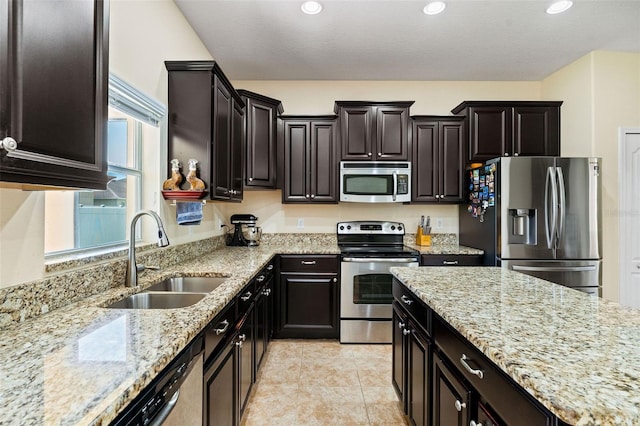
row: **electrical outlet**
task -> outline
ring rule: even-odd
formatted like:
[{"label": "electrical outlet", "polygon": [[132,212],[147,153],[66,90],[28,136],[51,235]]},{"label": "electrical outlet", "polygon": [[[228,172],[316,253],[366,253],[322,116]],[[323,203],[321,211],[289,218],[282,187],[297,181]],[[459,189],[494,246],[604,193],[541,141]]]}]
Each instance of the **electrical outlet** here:
[{"label": "electrical outlet", "polygon": [[304,218],[298,218],[297,223],[297,228],[300,229],[304,228]]},{"label": "electrical outlet", "polygon": [[442,229],[444,226],[444,220],[441,218],[436,218],[435,223],[435,228],[438,229]]}]

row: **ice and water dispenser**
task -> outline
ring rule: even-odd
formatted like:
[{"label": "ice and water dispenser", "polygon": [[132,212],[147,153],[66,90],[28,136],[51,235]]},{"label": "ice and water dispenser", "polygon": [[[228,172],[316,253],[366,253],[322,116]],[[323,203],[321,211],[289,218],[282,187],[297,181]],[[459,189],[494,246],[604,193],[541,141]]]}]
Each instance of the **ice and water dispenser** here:
[{"label": "ice and water dispenser", "polygon": [[508,244],[522,244],[535,245],[537,244],[536,237],[537,233],[536,226],[536,209],[508,209],[509,223]]}]

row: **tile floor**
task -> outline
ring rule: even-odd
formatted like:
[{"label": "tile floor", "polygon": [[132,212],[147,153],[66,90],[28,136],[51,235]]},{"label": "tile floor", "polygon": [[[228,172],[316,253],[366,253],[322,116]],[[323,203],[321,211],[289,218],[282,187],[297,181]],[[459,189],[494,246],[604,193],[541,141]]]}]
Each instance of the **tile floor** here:
[{"label": "tile floor", "polygon": [[242,422],[242,426],[282,425],[286,426],[317,425],[349,425],[403,426],[408,424],[391,383],[391,345],[341,345],[338,341],[326,340],[297,340],[275,340],[271,342],[257,381],[254,385]]}]

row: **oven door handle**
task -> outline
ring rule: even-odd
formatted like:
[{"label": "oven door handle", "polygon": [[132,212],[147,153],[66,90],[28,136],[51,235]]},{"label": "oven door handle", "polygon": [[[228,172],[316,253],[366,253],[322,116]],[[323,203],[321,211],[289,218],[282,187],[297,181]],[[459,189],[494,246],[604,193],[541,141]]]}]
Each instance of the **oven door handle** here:
[{"label": "oven door handle", "polygon": [[348,262],[365,263],[376,262],[399,263],[414,263],[418,262],[418,258],[372,258],[370,257],[366,258],[344,257],[342,261]]}]

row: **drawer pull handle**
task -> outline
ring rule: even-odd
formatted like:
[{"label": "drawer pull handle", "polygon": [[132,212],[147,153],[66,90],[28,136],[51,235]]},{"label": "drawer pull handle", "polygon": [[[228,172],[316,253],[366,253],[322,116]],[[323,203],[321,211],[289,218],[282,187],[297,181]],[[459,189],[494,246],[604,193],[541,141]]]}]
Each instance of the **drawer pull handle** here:
[{"label": "drawer pull handle", "polygon": [[443,263],[445,265],[458,265],[458,261],[457,260],[451,261],[444,260]]},{"label": "drawer pull handle", "polygon": [[411,305],[413,302],[413,300],[409,299],[406,295],[402,295],[401,298],[402,301],[407,305]]},{"label": "drawer pull handle", "polygon": [[462,411],[462,409],[466,408],[466,403],[462,403],[458,400],[456,400],[454,405],[457,411],[460,412]]},{"label": "drawer pull handle", "polygon": [[460,358],[460,362],[467,371],[472,374],[477,376],[481,379],[483,379],[484,375],[483,371],[479,369],[473,369],[467,362],[468,359],[466,355],[462,353],[462,357]]},{"label": "drawer pull handle", "polygon": [[274,269],[274,265],[271,264],[267,266],[267,270],[269,271],[272,271]]},{"label": "drawer pull handle", "polygon": [[405,324],[401,322],[399,322],[398,325],[399,328],[402,329],[405,327]]},{"label": "drawer pull handle", "polygon": [[263,275],[261,275],[256,278],[256,280],[259,284],[260,283],[264,281],[266,277]]},{"label": "drawer pull handle", "polygon": [[411,330],[405,329],[403,329],[403,335],[409,335],[411,332]]},{"label": "drawer pull handle", "polygon": [[246,293],[240,297],[241,300],[245,302],[251,299],[252,295],[252,293],[250,292],[248,292]]},{"label": "drawer pull handle", "polygon": [[220,323],[223,327],[222,328],[214,329],[216,333],[216,335],[219,335],[227,331],[229,327],[229,321],[225,319]]},{"label": "drawer pull handle", "polygon": [[478,422],[476,422],[473,420],[470,421],[470,426],[483,426],[482,423]]},{"label": "drawer pull handle", "polygon": [[316,263],[316,261],[315,260],[311,261],[303,261],[305,260],[301,261],[301,264],[304,265],[315,265]]}]

